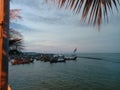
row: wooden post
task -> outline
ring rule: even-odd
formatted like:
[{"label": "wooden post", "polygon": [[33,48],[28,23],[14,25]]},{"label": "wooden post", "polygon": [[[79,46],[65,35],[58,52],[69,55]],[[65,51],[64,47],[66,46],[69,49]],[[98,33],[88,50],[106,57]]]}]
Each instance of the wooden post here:
[{"label": "wooden post", "polygon": [[9,37],[8,39],[9,33],[8,34],[9,30],[9,1],[11,0],[0,0],[0,90],[8,90],[8,54],[9,46],[8,48],[9,42]]}]

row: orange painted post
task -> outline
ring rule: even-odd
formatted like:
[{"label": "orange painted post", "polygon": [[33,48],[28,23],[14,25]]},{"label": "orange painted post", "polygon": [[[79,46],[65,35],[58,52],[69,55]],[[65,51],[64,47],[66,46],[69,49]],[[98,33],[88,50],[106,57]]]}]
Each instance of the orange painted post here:
[{"label": "orange painted post", "polygon": [[2,28],[3,16],[3,0],[0,0],[0,90],[2,90]]},{"label": "orange painted post", "polygon": [[8,90],[8,53],[9,47],[8,49],[9,41],[9,37],[8,39],[9,33],[8,34],[9,30],[9,1],[11,0],[0,0],[0,90]]}]

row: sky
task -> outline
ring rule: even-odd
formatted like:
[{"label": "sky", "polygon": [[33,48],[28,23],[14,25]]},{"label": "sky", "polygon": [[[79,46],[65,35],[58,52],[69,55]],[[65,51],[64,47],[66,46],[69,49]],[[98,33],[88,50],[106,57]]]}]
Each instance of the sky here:
[{"label": "sky", "polygon": [[98,29],[99,28],[91,26],[86,24],[88,23],[83,23],[80,21],[81,15],[75,15],[72,11],[63,9],[59,9],[57,6],[46,3],[45,4],[45,0],[12,0],[10,4],[10,8],[13,9],[21,9],[20,13],[19,13],[22,18],[23,19],[11,21],[10,27],[14,28],[14,29],[19,31],[23,35],[24,39],[24,44],[25,48],[24,51],[29,52],[51,53],[70,53],[75,49],[73,48],[77,48],[78,52],[81,53],[120,53],[120,12],[117,13],[114,9],[114,14],[110,14],[109,17],[109,23],[102,23],[100,31],[98,31]]}]

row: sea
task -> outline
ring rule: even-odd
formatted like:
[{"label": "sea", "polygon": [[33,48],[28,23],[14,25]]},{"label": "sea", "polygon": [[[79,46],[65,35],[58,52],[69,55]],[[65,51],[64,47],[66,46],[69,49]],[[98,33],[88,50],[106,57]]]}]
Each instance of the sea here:
[{"label": "sea", "polygon": [[53,63],[38,61],[34,61],[34,63],[21,65],[11,65],[9,62],[9,83],[12,88],[12,90],[120,90],[120,53],[80,53],[78,56],[77,60],[58,63]]}]

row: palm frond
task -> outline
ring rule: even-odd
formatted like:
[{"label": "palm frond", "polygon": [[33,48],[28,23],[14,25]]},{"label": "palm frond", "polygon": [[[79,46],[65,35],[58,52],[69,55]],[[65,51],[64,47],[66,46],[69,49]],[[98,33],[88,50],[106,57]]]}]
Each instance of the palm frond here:
[{"label": "palm frond", "polygon": [[10,28],[10,34],[9,38],[17,38],[22,39],[23,37],[21,33],[16,30],[15,30],[12,28]]},{"label": "palm frond", "polygon": [[14,50],[21,51],[24,49],[23,42],[23,38],[21,33],[11,28],[10,31],[9,43],[10,51]]},{"label": "palm frond", "polygon": [[81,12],[82,12],[81,20],[82,19],[84,21],[88,21],[88,24],[90,24],[90,23],[94,25],[96,25],[96,24],[100,27],[102,21],[102,17],[104,17],[105,20],[108,20],[108,12],[113,10],[113,6],[114,8],[115,6],[118,11],[118,5],[120,5],[120,4],[119,0],[47,0],[45,1],[50,1],[56,3],[58,6],[59,7],[61,8],[64,7],[68,8],[73,11],[77,14]]}]

